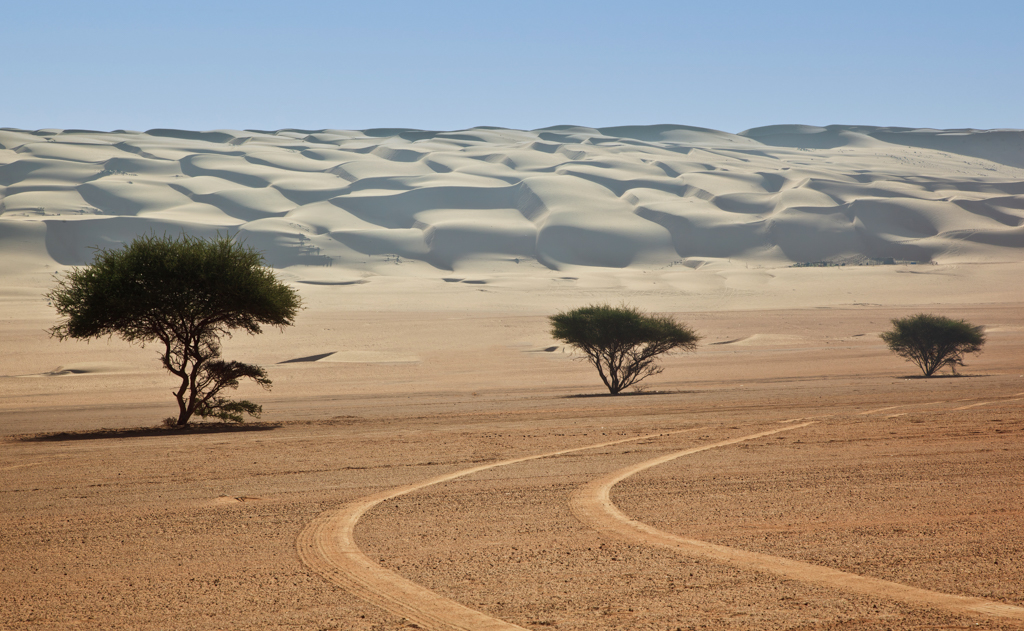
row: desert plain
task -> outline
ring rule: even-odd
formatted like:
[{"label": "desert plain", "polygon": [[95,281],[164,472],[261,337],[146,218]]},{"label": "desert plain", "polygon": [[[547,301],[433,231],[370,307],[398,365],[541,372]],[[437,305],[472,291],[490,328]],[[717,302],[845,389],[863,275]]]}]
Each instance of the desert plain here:
[{"label": "desert plain", "polygon": [[[348,132],[0,131],[0,629],[1020,629],[1024,621],[1024,173],[1019,132],[782,127],[733,134],[668,125],[656,128]],[[243,385],[238,394],[263,404],[264,416],[241,426],[159,430],[175,405],[155,351],[112,339],[60,343],[46,335],[57,317],[43,296],[57,272],[88,263],[90,252],[151,231],[240,234],[301,294],[305,306],[294,327],[224,340],[225,356],[266,366],[274,390]],[[703,337],[696,353],[670,355],[640,392],[606,397],[594,370],[549,336],[549,314],[600,302],[629,304],[685,321]],[[896,318],[924,311],[984,325],[988,344],[956,374],[923,380],[915,366],[892,355],[877,336]]]}]

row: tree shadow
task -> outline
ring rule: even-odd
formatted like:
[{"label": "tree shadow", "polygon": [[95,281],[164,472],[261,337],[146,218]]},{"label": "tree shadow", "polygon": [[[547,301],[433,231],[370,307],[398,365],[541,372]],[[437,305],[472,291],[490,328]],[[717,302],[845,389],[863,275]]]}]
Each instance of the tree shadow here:
[{"label": "tree shadow", "polygon": [[946,373],[941,374],[934,374],[930,377],[919,374],[897,376],[897,378],[904,379],[922,380],[937,379],[947,379],[976,378],[988,376],[988,374],[974,373],[958,373],[954,374]]},{"label": "tree shadow", "polygon": [[647,396],[677,394],[693,394],[698,391],[690,391],[675,390],[671,391],[639,391],[621,392],[616,395],[609,393],[601,393],[581,394],[565,395],[559,398],[569,399],[580,398],[605,398],[639,396]]},{"label": "tree shadow", "polygon": [[51,432],[9,436],[7,440],[26,442],[50,442],[163,436],[172,436],[265,431],[272,430],[281,427],[281,423],[258,422],[241,424],[221,422],[203,422],[205,423],[189,424],[182,428],[163,427],[105,428],[94,430]]}]

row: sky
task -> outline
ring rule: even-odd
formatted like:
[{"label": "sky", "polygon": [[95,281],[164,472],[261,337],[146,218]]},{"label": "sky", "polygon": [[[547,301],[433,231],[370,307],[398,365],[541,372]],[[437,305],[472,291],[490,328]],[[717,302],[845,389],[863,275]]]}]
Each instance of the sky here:
[{"label": "sky", "polygon": [[531,129],[568,124],[594,127],[671,123],[736,132],[768,124],[844,124],[941,128],[1024,128],[1024,3],[1020,0],[975,1],[777,0],[632,1],[370,0],[201,0],[0,0],[0,127],[113,130],[184,129],[361,129],[387,127],[451,130],[485,126]]}]

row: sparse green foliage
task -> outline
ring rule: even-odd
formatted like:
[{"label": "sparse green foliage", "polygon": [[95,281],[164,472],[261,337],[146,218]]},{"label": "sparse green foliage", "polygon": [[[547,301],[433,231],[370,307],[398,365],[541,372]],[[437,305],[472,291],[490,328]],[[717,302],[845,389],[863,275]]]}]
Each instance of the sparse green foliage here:
[{"label": "sparse green foliage", "polygon": [[699,337],[694,331],[669,317],[645,314],[634,308],[625,306],[591,305],[551,316],[552,336],[582,352],[587,360],[594,365],[607,388],[614,395],[650,376],[662,372],[662,368],[655,363],[655,357],[674,350],[695,351]]},{"label": "sparse green foliage", "polygon": [[986,340],[981,327],[972,325],[964,320],[954,320],[948,317],[925,314],[918,314],[912,317],[892,319],[893,330],[881,333],[880,337],[894,353],[911,361],[918,365],[926,377],[930,377],[943,366],[949,366],[955,375],[957,366],[963,366],[964,354],[980,352]]},{"label": "sparse green foliage", "polygon": [[261,333],[261,325],[290,326],[302,304],[297,292],[276,279],[272,271],[263,266],[263,255],[228,236],[206,239],[184,235],[178,239],[151,235],[139,237],[121,249],[99,249],[91,265],[64,273],[47,296],[63,320],[49,330],[57,339],[88,339],[117,335],[131,343],[159,342],[162,346],[161,361],[167,370],[182,380],[175,394],[180,409],[177,419],[168,419],[169,425],[185,426],[193,415],[240,422],[243,413],[258,417],[262,407],[248,401],[231,401],[220,396],[224,390],[238,388],[239,379],[247,378],[268,389],[272,383],[260,366],[221,360],[220,337],[240,328],[250,334]]}]

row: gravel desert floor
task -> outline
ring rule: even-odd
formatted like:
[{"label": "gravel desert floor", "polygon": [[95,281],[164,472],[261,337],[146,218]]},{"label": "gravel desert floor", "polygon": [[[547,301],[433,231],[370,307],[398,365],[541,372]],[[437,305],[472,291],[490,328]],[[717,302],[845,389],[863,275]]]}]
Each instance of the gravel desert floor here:
[{"label": "gravel desert floor", "polygon": [[[1024,619],[1024,310],[1013,302],[963,307],[954,314],[987,326],[988,346],[955,377],[916,378],[916,368],[890,355],[876,334],[911,308],[863,305],[842,308],[676,313],[705,337],[697,354],[671,356],[641,395],[601,396],[596,374],[551,344],[543,316],[490,313],[310,313],[294,336],[269,333],[272,349],[249,353],[270,367],[276,389],[255,394],[268,410],[261,423],[183,432],[136,431],[169,413],[168,385],[150,351],[97,341],[89,351],[45,341],[43,307],[3,324],[7,346],[0,415],[0,629],[880,629],[1020,629]],[[365,349],[347,361],[290,361],[346,348]],[[347,333],[337,349],[316,339],[329,322]]]}]

